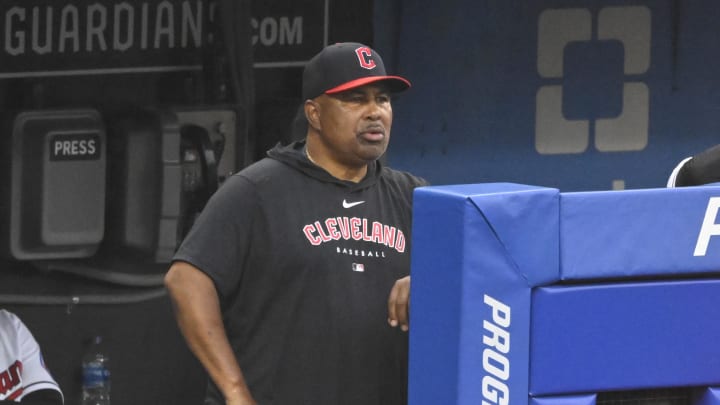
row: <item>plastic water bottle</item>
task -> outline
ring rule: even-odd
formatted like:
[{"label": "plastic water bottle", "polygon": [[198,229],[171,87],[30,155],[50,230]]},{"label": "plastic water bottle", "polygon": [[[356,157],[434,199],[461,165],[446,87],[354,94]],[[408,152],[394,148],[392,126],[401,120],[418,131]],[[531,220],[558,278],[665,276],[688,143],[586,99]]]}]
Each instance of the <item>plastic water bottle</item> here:
[{"label": "plastic water bottle", "polygon": [[110,405],[110,379],[109,358],[102,345],[102,337],[96,336],[82,358],[82,390],[81,405]]}]

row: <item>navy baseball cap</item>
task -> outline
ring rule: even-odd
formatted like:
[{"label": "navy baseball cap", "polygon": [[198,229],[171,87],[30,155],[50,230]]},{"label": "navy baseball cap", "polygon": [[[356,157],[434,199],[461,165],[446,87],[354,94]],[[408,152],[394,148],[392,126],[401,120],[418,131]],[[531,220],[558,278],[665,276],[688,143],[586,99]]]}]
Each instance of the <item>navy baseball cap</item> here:
[{"label": "navy baseball cap", "polygon": [[391,92],[396,93],[408,89],[411,85],[408,80],[399,76],[387,75],[382,59],[379,54],[368,46],[358,43],[347,42],[334,44],[326,47],[306,64],[303,75],[302,100],[315,98],[323,94],[334,94],[371,83],[382,82],[388,85]]}]

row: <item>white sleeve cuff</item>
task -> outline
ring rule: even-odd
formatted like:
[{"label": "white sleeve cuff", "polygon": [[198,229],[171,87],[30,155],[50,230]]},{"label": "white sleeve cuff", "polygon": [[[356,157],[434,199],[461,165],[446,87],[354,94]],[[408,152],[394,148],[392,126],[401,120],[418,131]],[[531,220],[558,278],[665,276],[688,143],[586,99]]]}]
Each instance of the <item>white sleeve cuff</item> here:
[{"label": "white sleeve cuff", "polygon": [[675,187],[676,183],[676,179],[679,172],[682,168],[692,157],[688,157],[683,160],[675,167],[670,176],[667,182],[667,183],[666,187],[671,188]]}]

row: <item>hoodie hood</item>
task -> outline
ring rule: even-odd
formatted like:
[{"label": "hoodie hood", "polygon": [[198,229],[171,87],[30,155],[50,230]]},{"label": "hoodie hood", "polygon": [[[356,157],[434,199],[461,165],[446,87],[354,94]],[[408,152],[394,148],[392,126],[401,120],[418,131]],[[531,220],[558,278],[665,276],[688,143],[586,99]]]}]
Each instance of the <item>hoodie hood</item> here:
[{"label": "hoodie hood", "polygon": [[338,179],[322,168],[316,165],[309,160],[305,152],[306,142],[304,140],[285,145],[278,144],[266,153],[269,158],[281,162],[311,177],[323,182],[334,183],[355,190],[366,188],[376,183],[382,169],[381,163],[377,160],[368,164],[368,170],[366,175],[360,182],[356,183],[349,181]]}]

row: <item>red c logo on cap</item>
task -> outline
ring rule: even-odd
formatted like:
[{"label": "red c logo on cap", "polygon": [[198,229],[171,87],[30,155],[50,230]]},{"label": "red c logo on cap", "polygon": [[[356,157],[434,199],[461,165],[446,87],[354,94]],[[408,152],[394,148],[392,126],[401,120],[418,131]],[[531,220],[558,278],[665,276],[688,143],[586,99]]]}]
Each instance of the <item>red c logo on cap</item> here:
[{"label": "red c logo on cap", "polygon": [[376,67],[376,63],[372,58],[372,52],[370,48],[366,47],[360,47],[355,50],[359,60],[361,66],[366,69],[372,69]]}]

